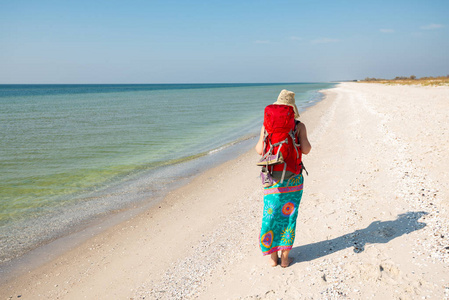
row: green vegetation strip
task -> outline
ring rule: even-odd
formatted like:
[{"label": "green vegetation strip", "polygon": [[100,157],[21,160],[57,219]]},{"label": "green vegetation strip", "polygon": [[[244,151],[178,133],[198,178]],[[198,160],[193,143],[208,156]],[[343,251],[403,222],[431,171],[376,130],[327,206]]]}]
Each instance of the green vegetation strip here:
[{"label": "green vegetation strip", "polygon": [[417,78],[413,75],[409,76],[411,77],[398,76],[393,79],[389,79],[371,78],[368,77],[363,80],[358,81],[360,82],[369,83],[378,83],[396,85],[410,85],[433,86],[449,86],[449,75],[445,76],[433,77],[425,77]]}]

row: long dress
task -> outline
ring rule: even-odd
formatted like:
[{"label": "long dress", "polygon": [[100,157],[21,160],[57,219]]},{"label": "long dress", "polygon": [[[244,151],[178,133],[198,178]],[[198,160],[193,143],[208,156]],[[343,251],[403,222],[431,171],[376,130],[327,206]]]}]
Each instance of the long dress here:
[{"label": "long dress", "polygon": [[280,184],[279,180],[274,186],[264,188],[264,206],[260,238],[260,245],[263,255],[267,255],[279,250],[291,250],[295,239],[296,221],[298,214],[298,208],[302,197],[303,189],[303,178],[302,174],[298,174]]}]

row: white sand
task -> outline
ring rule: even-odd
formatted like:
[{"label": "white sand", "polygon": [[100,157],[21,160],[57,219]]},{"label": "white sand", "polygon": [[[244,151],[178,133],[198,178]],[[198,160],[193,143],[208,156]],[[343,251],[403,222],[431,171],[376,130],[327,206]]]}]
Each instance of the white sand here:
[{"label": "white sand", "polygon": [[198,297],[202,299],[377,299],[449,299],[449,187],[449,88],[394,86],[372,84],[345,83],[325,92],[327,98],[303,114],[313,148],[311,154],[303,158],[310,175],[305,177],[305,188],[297,224],[296,240],[291,254],[296,260],[289,268],[269,267],[258,246],[259,229],[262,213],[262,190],[258,177],[257,154],[252,151],[201,175],[188,185],[171,193],[160,206],[135,218],[114,227],[50,262],[0,287],[0,294],[3,298],[40,299],[175,299]]}]

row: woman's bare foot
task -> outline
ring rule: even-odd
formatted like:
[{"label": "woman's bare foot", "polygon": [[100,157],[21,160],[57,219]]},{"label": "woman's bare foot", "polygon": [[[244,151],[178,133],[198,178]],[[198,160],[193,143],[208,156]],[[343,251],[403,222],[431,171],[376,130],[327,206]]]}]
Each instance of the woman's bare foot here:
[{"label": "woman's bare foot", "polygon": [[281,252],[281,267],[285,268],[289,266],[293,261],[293,258],[290,258],[288,257],[290,250],[286,250]]},{"label": "woman's bare foot", "polygon": [[278,264],[278,260],[279,258],[277,252],[273,252],[272,254],[271,252],[270,260],[270,264],[272,267],[276,267]]},{"label": "woman's bare foot", "polygon": [[288,267],[293,261],[295,259],[291,258],[287,258],[287,259],[286,263],[283,259],[281,262],[281,267],[284,268]]}]

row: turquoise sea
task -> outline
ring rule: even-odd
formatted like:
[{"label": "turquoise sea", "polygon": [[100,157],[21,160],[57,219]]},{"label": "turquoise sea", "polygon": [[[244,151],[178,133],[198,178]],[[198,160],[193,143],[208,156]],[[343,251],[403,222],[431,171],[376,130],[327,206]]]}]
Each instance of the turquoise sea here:
[{"label": "turquoise sea", "polygon": [[55,238],[91,218],[102,215],[140,201],[149,201],[173,182],[186,177],[202,159],[214,160],[220,152],[231,149],[236,144],[258,134],[262,121],[264,107],[275,101],[280,91],[285,88],[295,92],[298,108],[303,109],[321,99],[318,90],[333,87],[328,83],[290,83],[286,84],[153,84],[131,85],[0,85],[0,262],[9,260],[44,242]]}]

